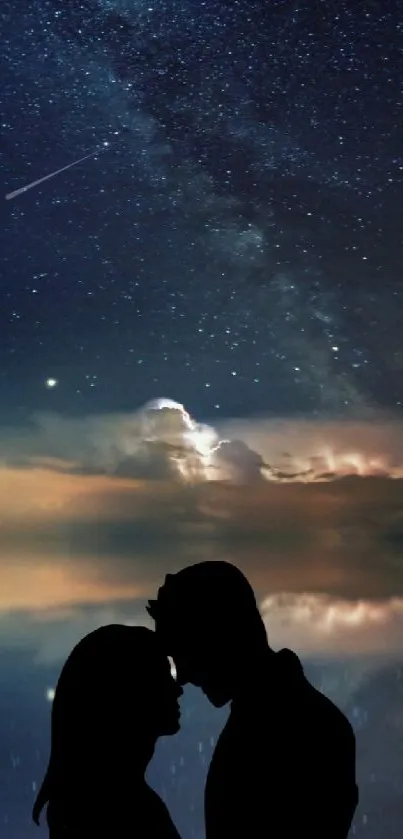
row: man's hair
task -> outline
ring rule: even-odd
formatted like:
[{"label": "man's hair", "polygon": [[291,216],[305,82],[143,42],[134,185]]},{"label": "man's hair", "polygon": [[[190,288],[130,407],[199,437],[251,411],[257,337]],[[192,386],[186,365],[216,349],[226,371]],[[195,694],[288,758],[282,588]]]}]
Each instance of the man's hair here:
[{"label": "man's hair", "polygon": [[204,625],[222,623],[234,620],[242,624],[244,620],[261,620],[253,590],[247,579],[237,567],[225,561],[206,561],[189,566],[174,574],[168,574],[158,592],[157,598],[148,602],[147,611],[161,629],[164,625],[195,624],[202,620]]}]

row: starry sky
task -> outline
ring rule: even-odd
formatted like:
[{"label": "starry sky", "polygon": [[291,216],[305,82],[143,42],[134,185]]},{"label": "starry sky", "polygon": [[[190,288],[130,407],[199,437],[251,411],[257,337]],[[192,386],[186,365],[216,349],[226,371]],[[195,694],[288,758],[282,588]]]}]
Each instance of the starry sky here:
[{"label": "starry sky", "polygon": [[[273,646],[290,645],[300,653],[314,681],[347,711],[357,731],[362,799],[353,830],[358,837],[399,839],[402,825],[401,776],[403,645],[403,443],[403,317],[401,271],[403,4],[398,0],[353,3],[316,0],[23,0],[1,3],[0,97],[1,113],[0,284],[0,818],[10,839],[29,839],[29,810],[47,758],[50,689],[71,646],[87,631],[112,619],[145,623],[144,603],[168,572],[200,559],[226,558],[237,563],[253,581]],[[153,783],[164,794],[184,839],[203,838],[202,786],[212,746],[223,719],[193,690],[185,692],[182,733],[161,745],[152,768]],[[59,173],[15,195],[17,191],[62,169]]]}]

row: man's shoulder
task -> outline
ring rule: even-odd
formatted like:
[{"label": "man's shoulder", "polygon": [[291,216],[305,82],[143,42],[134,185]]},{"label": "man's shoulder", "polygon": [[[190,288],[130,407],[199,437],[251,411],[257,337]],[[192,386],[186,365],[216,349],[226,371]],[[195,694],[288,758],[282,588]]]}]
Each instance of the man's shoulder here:
[{"label": "man's shoulder", "polygon": [[279,711],[284,713],[289,724],[293,721],[302,726],[306,726],[308,730],[315,730],[319,736],[330,736],[335,739],[339,738],[341,744],[348,741],[354,742],[354,734],[352,726],[343,712],[334,702],[311,683],[305,673],[300,659],[293,651],[285,649],[277,653],[279,664]]},{"label": "man's shoulder", "polygon": [[263,746],[267,740],[272,744],[288,739],[302,741],[306,738],[326,742],[353,747],[355,740],[353,729],[345,714],[324,694],[309,681],[299,658],[292,650],[284,649],[275,654],[275,658],[268,668],[250,689],[242,701],[233,702],[231,712],[221,740],[222,747],[232,742],[232,737],[237,738],[238,743],[243,742],[243,736],[256,747],[257,740]]},{"label": "man's shoulder", "polygon": [[330,730],[338,737],[354,739],[354,732],[351,724],[344,712],[327,696],[318,689],[308,682],[311,701],[309,710],[311,714],[317,721]]}]

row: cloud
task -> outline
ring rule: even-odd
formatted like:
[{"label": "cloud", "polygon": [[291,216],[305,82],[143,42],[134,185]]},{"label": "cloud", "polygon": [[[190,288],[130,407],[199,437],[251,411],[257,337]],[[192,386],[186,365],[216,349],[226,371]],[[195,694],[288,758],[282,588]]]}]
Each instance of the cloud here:
[{"label": "cloud", "polygon": [[0,610],[31,609],[36,601],[41,609],[151,594],[167,572],[201,560],[221,558],[237,563],[250,578],[260,598],[283,591],[322,594],[342,598],[366,598],[403,596],[403,565],[400,554],[403,537],[403,450],[401,425],[390,417],[347,420],[279,420],[267,419],[221,422],[219,429],[195,421],[181,404],[162,398],[133,413],[77,419],[57,416],[39,416],[28,429],[0,429]]},{"label": "cloud", "polygon": [[112,623],[153,626],[145,609],[145,601],[131,596],[124,601],[111,599],[104,603],[89,603],[43,609],[39,607],[28,610],[24,609],[0,615],[0,627],[2,635],[1,648],[24,649],[29,651],[37,664],[45,664],[62,663],[76,643],[87,634],[100,626]]},{"label": "cloud", "polygon": [[[403,598],[353,599],[348,600],[310,592],[295,593],[282,591],[264,598],[260,605],[270,644],[277,650],[285,646],[295,650],[305,662],[330,663],[343,661],[346,666],[358,671],[361,675],[377,669],[387,661],[401,662],[403,651]],[[2,633],[2,647],[22,647],[31,651],[36,662],[43,664],[61,662],[81,637],[99,626],[115,622],[133,625],[154,626],[145,609],[145,598],[133,596],[122,599],[110,598],[106,601],[58,605],[44,609],[39,604],[34,608],[16,610],[0,616],[0,626]]]},{"label": "cloud", "polygon": [[0,430],[0,460],[6,465],[18,467],[47,464],[49,468],[91,473],[122,474],[147,480],[235,480],[246,483],[261,473],[267,480],[296,481],[328,480],[349,475],[381,475],[403,478],[403,446],[402,423],[391,417],[367,412],[359,419],[301,419],[275,418],[223,421],[216,427],[198,422],[191,417],[183,405],[166,398],[157,399],[132,413],[79,418],[68,418],[55,415],[42,415],[35,417],[31,426],[25,430],[5,429]]},{"label": "cloud", "polygon": [[218,473],[222,471],[225,473],[234,481],[248,484],[265,479],[263,471],[265,464],[261,455],[249,448],[247,444],[241,440],[224,440],[219,443],[215,452],[215,461]]},{"label": "cloud", "polygon": [[394,598],[367,600],[363,599],[349,600],[310,593],[297,594],[289,593],[279,593],[265,598],[261,605],[261,609],[267,629],[269,638],[273,646],[291,646],[305,656],[352,658],[359,656],[381,657],[400,658],[403,653],[403,598]]},{"label": "cloud", "polygon": [[93,558],[79,557],[79,561],[72,561],[66,554],[45,557],[31,552],[27,555],[21,553],[16,557],[3,555],[0,567],[0,615],[22,610],[27,611],[71,607],[77,604],[105,603],[111,601],[124,601],[144,594],[146,589],[140,580],[128,579],[121,575],[100,574]]},{"label": "cloud", "polygon": [[265,418],[249,420],[230,420],[222,422],[217,429],[218,435],[231,439],[240,439],[251,448],[259,453],[264,461],[285,477],[310,481],[328,479],[350,475],[383,475],[393,477],[403,477],[403,423],[391,415],[367,410],[360,415],[349,419],[322,416],[321,418]]}]

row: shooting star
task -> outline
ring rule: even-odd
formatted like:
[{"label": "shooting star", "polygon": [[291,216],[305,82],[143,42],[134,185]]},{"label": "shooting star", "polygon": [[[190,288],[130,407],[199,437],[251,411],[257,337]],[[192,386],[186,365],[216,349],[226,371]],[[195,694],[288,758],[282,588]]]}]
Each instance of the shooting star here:
[{"label": "shooting star", "polygon": [[6,194],[5,199],[8,200],[15,198],[47,180],[56,176],[72,167],[77,165],[85,160],[99,154],[104,149],[110,147],[108,142],[103,143],[103,148],[100,148],[71,163],[40,178],[18,189]]}]

